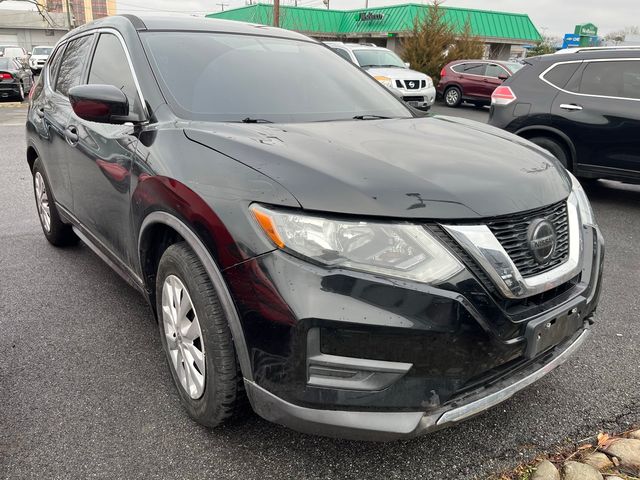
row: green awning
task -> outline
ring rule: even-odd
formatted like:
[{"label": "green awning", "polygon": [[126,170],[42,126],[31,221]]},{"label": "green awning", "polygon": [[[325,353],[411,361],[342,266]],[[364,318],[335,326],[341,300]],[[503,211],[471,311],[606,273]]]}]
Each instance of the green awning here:
[{"label": "green awning", "polygon": [[[411,30],[416,17],[421,18],[427,13],[428,5],[414,4],[405,4],[385,7],[353,10],[331,10],[316,8],[281,6],[280,27],[309,34],[332,36],[401,33]],[[441,7],[445,13],[445,19],[461,32],[466,20],[469,20],[473,34],[482,38],[536,42],[543,40],[528,15],[451,7]],[[207,17],[234,20],[267,25],[273,25],[273,5],[257,4],[207,15]]]}]

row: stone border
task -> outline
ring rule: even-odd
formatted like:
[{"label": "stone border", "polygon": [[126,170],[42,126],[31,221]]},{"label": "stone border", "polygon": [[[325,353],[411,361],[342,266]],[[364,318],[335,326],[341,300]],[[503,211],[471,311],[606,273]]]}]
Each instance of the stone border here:
[{"label": "stone border", "polygon": [[640,480],[640,429],[633,429],[619,435],[611,436],[605,433],[600,433],[593,442],[583,444],[555,455],[550,455],[543,459],[539,458],[529,464],[521,465],[514,470],[491,478],[495,480]]}]

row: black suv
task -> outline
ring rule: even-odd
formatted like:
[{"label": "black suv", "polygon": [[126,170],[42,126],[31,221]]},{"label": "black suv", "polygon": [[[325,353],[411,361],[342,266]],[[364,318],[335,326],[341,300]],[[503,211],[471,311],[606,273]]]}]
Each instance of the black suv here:
[{"label": "black suv", "polygon": [[527,141],[479,123],[420,115],[399,101],[380,83],[318,42],[297,33],[259,25],[190,17],[110,16],[68,33],[57,45],[33,91],[28,115],[26,160],[33,175],[37,208],[45,237],[56,247],[82,240],[145,296],[155,313],[169,368],[185,408],[195,420],[212,427],[233,416],[244,397],[262,417],[307,432],[365,439],[392,439],[431,431],[468,418],[508,398],[561,364],[587,337],[600,290],[602,239],[582,186],[552,156]]},{"label": "black suv", "polygon": [[526,66],[494,91],[489,123],[526,138],[552,153],[571,171],[583,178],[603,178],[640,183],[640,47],[613,47],[580,49],[527,59]]}]

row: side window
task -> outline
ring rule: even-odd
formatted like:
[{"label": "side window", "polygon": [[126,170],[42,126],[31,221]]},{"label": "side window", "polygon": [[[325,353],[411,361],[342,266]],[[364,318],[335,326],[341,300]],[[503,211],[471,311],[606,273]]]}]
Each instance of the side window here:
[{"label": "side window", "polygon": [[582,62],[578,62],[574,63],[562,64],[557,64],[542,77],[553,85],[559,88],[564,89],[567,84],[571,78],[580,66]]},{"label": "side window", "polygon": [[142,115],[142,107],[135,84],[133,75],[130,69],[124,49],[120,41],[115,35],[104,33],[100,35],[91,65],[88,82],[90,84],[101,84],[112,85],[124,92],[128,99],[130,114]]},{"label": "side window", "polygon": [[580,93],[602,96],[640,99],[640,61],[628,60],[630,61],[590,62],[585,67],[580,84]]},{"label": "side window", "polygon": [[52,88],[55,84],[56,77],[58,68],[65,49],[66,45],[61,45],[54,53],[52,57],[48,60],[47,65],[47,69],[48,81]]},{"label": "side window", "polygon": [[505,69],[498,65],[494,64],[491,64],[486,67],[486,71],[485,75],[489,77],[493,77],[497,78],[501,75],[508,75],[508,74],[505,70]]},{"label": "side window", "polygon": [[467,64],[461,63],[463,64],[458,64],[451,67],[451,71],[452,70],[457,73],[461,74],[464,73],[464,69],[466,65]]},{"label": "side window", "polygon": [[86,35],[69,42],[65,51],[57,73],[56,85],[55,89],[64,96],[68,96],[68,92],[71,87],[78,85],[82,82],[82,74],[84,69],[85,61],[89,54],[93,39],[93,35]]},{"label": "side window", "polygon": [[486,71],[486,64],[482,63],[466,63],[464,67],[460,73],[484,76]]},{"label": "side window", "polygon": [[346,50],[339,48],[335,48],[334,51],[336,53],[343,58],[349,61],[350,62],[352,62],[351,58]]}]

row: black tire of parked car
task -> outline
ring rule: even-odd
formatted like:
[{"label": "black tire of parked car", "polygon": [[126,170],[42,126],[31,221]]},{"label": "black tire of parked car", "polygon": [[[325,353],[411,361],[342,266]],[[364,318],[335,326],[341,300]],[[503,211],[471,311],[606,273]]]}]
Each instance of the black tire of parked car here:
[{"label": "black tire of parked car", "polygon": [[32,172],[33,176],[34,195],[36,202],[36,208],[38,209],[38,201],[35,185],[36,174],[40,173],[44,182],[48,199],[50,218],[50,227],[48,232],[39,214],[40,223],[44,234],[47,240],[53,245],[59,247],[74,245],[80,240],[73,231],[71,225],[66,224],[62,221],[52,196],[49,182],[45,172],[42,166],[41,160],[37,158],[34,163]]},{"label": "black tire of parked car", "polygon": [[23,81],[19,81],[18,87],[18,91],[16,95],[16,98],[21,102],[23,102],[25,99],[25,95],[24,86],[22,82]]},{"label": "black tire of parked car", "polygon": [[[184,406],[190,416],[200,424],[210,427],[215,427],[228,420],[236,418],[245,411],[247,399],[230,329],[216,290],[200,260],[184,241],[172,245],[165,251],[159,263],[156,279],[156,304],[161,341],[172,377]],[[162,291],[165,280],[170,275],[177,276],[187,289],[200,324],[205,355],[205,376],[204,391],[199,399],[193,399],[182,386],[171,360],[164,330],[162,303]]]},{"label": "black tire of parked car", "polygon": [[462,100],[462,94],[460,89],[455,86],[451,86],[446,89],[444,93],[444,97],[445,103],[448,107],[452,107],[453,108],[457,107],[461,104]]},{"label": "black tire of parked car", "polygon": [[540,136],[528,139],[533,143],[548,151],[557,158],[564,167],[571,170],[569,163],[569,156],[564,146],[563,146],[557,141],[549,137]]}]

